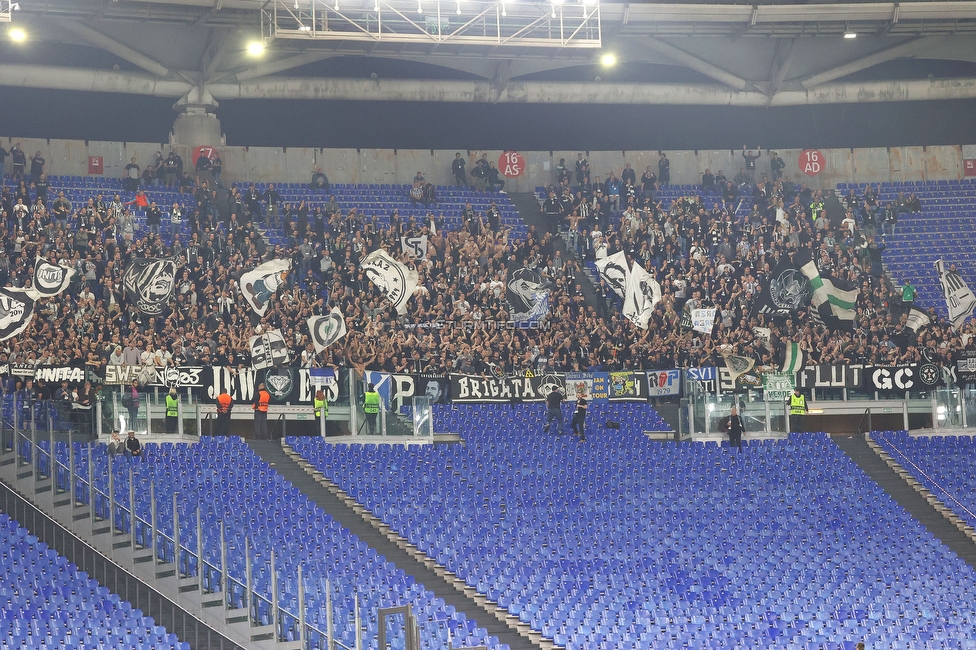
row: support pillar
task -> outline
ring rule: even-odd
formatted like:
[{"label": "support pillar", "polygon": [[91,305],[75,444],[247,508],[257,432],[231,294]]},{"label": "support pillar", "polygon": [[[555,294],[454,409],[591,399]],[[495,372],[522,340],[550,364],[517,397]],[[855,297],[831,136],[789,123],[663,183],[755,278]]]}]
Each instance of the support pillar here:
[{"label": "support pillar", "polygon": [[221,132],[221,125],[215,113],[218,105],[207,89],[202,86],[197,86],[175,104],[174,108],[179,114],[175,121],[170,138],[170,145],[181,145],[193,147],[202,146],[225,146],[225,139]]}]

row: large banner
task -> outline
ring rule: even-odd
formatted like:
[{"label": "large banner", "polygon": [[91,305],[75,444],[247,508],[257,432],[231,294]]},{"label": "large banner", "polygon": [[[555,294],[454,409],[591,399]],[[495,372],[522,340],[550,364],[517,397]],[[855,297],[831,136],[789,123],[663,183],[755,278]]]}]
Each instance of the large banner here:
[{"label": "large banner", "polygon": [[634,263],[627,279],[627,284],[624,297],[623,314],[626,318],[639,327],[646,330],[651,316],[655,307],[662,299],[662,292],[659,284],[640,264]]},{"label": "large banner", "polygon": [[876,390],[880,392],[902,392],[910,390],[925,390],[945,384],[941,366],[929,363],[915,365],[886,367],[872,367],[864,369],[865,383],[865,388],[869,390]]},{"label": "large banner", "polygon": [[393,374],[390,378],[389,391],[392,409],[398,412],[402,406],[408,406],[412,404],[412,397],[429,397],[432,404],[446,404],[450,402],[450,379],[445,376],[420,374],[421,375]]},{"label": "large banner", "polygon": [[564,375],[552,373],[529,377],[501,377],[454,374],[450,376],[450,392],[452,403],[502,403],[514,401],[536,402],[543,401],[552,390],[559,389],[565,393]]},{"label": "large banner", "polygon": [[949,315],[949,319],[957,330],[961,327],[967,318],[971,315],[976,304],[976,296],[956,269],[954,264],[946,271],[943,260],[938,260],[935,264],[943,291]]},{"label": "large banner", "polygon": [[257,315],[263,317],[266,313],[272,298],[284,283],[291,268],[291,259],[276,259],[264,263],[242,274],[240,281],[242,293],[246,301]]},{"label": "large banner", "polygon": [[396,260],[382,249],[377,249],[371,253],[362,261],[361,266],[367,277],[393,305],[401,316],[406,314],[408,302],[417,288],[419,279],[418,273]]},{"label": "large banner", "polygon": [[954,366],[958,380],[961,382],[972,383],[976,383],[976,352],[970,351],[962,351],[956,357]]},{"label": "large banner", "polygon": [[550,286],[538,272],[526,267],[511,270],[507,279],[506,300],[509,306],[511,321],[517,323],[531,323],[540,321],[548,316],[550,308]]},{"label": "large banner", "polygon": [[[213,401],[225,389],[237,404],[251,404],[255,398],[258,384],[264,383],[273,404],[310,405],[317,387],[310,374],[310,369],[291,366],[285,366],[263,370],[258,370],[247,367],[230,368],[226,367],[204,367],[202,374],[205,384],[205,397]],[[321,386],[329,401],[335,401],[338,396],[338,383]]]},{"label": "large banner", "polygon": [[817,365],[807,367],[796,373],[796,385],[802,389],[825,388],[840,388],[857,389],[861,388],[864,382],[863,377],[864,370],[861,366],[853,365]]},{"label": "large banner", "polygon": [[680,369],[676,368],[672,369],[646,371],[649,397],[672,396],[676,396],[681,394],[681,373]]},{"label": "large banner", "polygon": [[160,367],[148,366],[110,365],[105,368],[104,385],[111,386],[129,385],[132,381],[136,381],[145,386],[187,388],[204,388],[207,384],[204,372],[205,368],[201,366]]},{"label": "large banner", "polygon": [[67,288],[76,273],[74,269],[49,262],[42,257],[36,259],[31,291],[32,295],[35,299],[54,297],[59,294]]},{"label": "large banner", "polygon": [[316,353],[320,353],[343,338],[348,334],[343,314],[338,307],[333,307],[328,315],[316,316],[307,319],[308,330]]},{"label": "large banner", "polygon": [[621,251],[595,262],[597,268],[600,276],[606,283],[620,298],[624,298],[630,274],[628,263],[625,252]]},{"label": "large banner", "polygon": [[181,260],[177,257],[161,258],[160,259],[142,258],[133,260],[123,276],[122,283],[129,300],[146,316],[158,316],[164,313],[175,290],[176,276]]},{"label": "large banner", "polygon": [[609,373],[609,384],[608,399],[611,401],[642,401],[646,399],[647,395],[647,376],[645,372],[623,371]]},{"label": "large banner", "polygon": [[257,370],[288,364],[290,357],[287,344],[280,329],[275,329],[250,337],[249,343],[252,367]]},{"label": "large banner", "polygon": [[777,316],[789,316],[809,304],[811,294],[809,282],[796,265],[785,255],[780,260],[776,267],[763,287],[756,303],[759,313]]},{"label": "large banner", "polygon": [[572,372],[564,374],[564,378],[567,400],[574,401],[581,396],[592,403],[608,401],[609,374],[605,372]]},{"label": "large banner", "polygon": [[35,307],[35,301],[28,290],[5,287],[1,287],[0,292],[0,342],[9,339],[23,332],[29,325],[33,319]]}]

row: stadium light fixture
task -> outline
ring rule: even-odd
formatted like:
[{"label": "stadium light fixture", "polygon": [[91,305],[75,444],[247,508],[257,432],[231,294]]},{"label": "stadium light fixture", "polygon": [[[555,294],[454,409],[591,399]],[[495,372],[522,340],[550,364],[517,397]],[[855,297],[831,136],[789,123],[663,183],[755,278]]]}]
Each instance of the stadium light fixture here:
[{"label": "stadium light fixture", "polygon": [[249,57],[256,58],[261,57],[265,51],[265,47],[263,43],[259,41],[252,41],[248,43],[246,50]]},{"label": "stadium light fixture", "polygon": [[459,17],[461,14],[461,7],[460,0],[458,0],[456,9],[456,13]]},{"label": "stadium light fixture", "polygon": [[27,32],[23,28],[17,27],[13,27],[8,31],[8,35],[11,40],[17,43],[24,43],[27,39]]},{"label": "stadium light fixture", "polygon": [[854,39],[857,37],[857,33],[849,30],[845,32],[843,37],[846,39]]},{"label": "stadium light fixture", "polygon": [[422,4],[422,0],[418,0],[417,12],[418,14],[422,14],[423,12]]},{"label": "stadium light fixture", "polygon": [[613,67],[617,62],[617,58],[615,54],[607,52],[603,54],[600,60],[601,64],[605,67]]}]

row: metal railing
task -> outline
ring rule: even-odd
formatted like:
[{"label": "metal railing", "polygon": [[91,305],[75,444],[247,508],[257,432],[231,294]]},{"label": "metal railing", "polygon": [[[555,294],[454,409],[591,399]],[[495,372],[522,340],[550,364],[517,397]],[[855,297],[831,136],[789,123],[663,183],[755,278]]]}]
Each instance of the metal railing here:
[{"label": "metal railing", "polygon": [[[868,432],[873,431],[872,419],[872,415],[871,408],[869,407],[864,411],[858,424],[857,431],[857,435],[862,435]],[[866,416],[868,419],[868,427],[866,430],[862,430],[862,425]]]},{"label": "metal railing", "polygon": [[[149,562],[157,580],[177,580],[181,591],[192,591],[223,606],[228,624],[236,618],[248,622],[253,635],[294,647],[322,650],[360,650],[363,646],[363,603],[359,590],[348,583],[338,599],[334,579],[325,569],[315,570],[316,589],[308,591],[309,567],[318,564],[310,557],[295,562],[295,554],[278,550],[272,540],[257,540],[249,533],[231,532],[233,526],[206,502],[178,493],[164,494],[152,473],[136,471],[137,459],[107,453],[106,446],[72,432],[60,439],[52,431],[38,432],[36,420],[1,423],[0,460],[2,474],[14,483],[50,484],[54,495],[66,495],[74,532],[88,534],[95,545],[103,534],[111,538],[110,548],[127,547],[133,562]],[[310,606],[309,597],[321,600],[324,579],[325,608]],[[435,647],[430,641],[423,647]],[[151,463],[151,457],[140,462]]]},{"label": "metal railing", "polygon": [[913,461],[891,441],[878,432],[872,432],[878,439],[886,443],[887,447],[893,451],[904,460],[898,463],[904,467],[907,464],[916,470],[920,476],[929,481],[932,487],[958,506],[961,511],[968,515],[971,526],[976,526],[976,515],[971,511],[951,493],[937,481],[927,473]]}]

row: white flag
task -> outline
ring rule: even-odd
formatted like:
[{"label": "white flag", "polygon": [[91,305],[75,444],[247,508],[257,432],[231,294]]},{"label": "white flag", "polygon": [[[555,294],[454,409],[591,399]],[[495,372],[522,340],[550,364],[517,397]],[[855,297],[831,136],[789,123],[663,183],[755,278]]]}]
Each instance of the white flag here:
[{"label": "white flag", "polygon": [[70,268],[49,262],[42,257],[38,257],[36,261],[30,295],[36,299],[56,296],[65,290],[69,285],[76,271]]},{"label": "white flag", "polygon": [[307,320],[308,329],[316,352],[319,353],[343,338],[346,334],[347,330],[343,315],[337,307],[333,307],[329,315],[313,316]]},{"label": "white flag", "polygon": [[277,291],[279,287],[283,285],[286,277],[291,268],[291,260],[277,259],[262,264],[241,276],[240,285],[245,299],[255,312],[262,317],[266,314],[270,301]]},{"label": "white flag", "polygon": [[945,269],[943,260],[938,260],[935,264],[940,279],[948,309],[949,318],[954,328],[958,330],[976,307],[976,297],[965,281],[957,271]]},{"label": "white flag", "polygon": [[618,253],[596,261],[595,264],[599,271],[600,276],[607,284],[619,297],[624,298],[628,280],[630,273],[625,253],[621,251]]},{"label": "white flag", "polygon": [[906,326],[918,335],[920,330],[929,325],[931,321],[928,315],[924,311],[914,308],[911,308],[907,319]]},{"label": "white flag", "polygon": [[710,334],[714,324],[717,309],[713,308],[705,309],[692,309],[692,329],[701,333]]},{"label": "white flag", "polygon": [[624,297],[623,315],[642,329],[647,329],[650,318],[654,308],[661,299],[661,288],[657,281],[638,263],[634,263],[630,271]]},{"label": "white flag", "polygon": [[369,254],[363,261],[361,265],[368,279],[376,285],[385,296],[394,306],[400,315],[404,315],[407,310],[407,303],[417,288],[419,277],[416,271],[397,261],[381,248]]},{"label": "white flag", "polygon": [[413,259],[419,260],[426,259],[428,250],[428,240],[427,235],[417,235],[413,236],[400,238],[401,246],[402,251],[408,255]]},{"label": "white flag", "polygon": [[290,359],[287,345],[280,329],[275,329],[250,337],[249,342],[252,368],[258,370],[287,364]]}]

